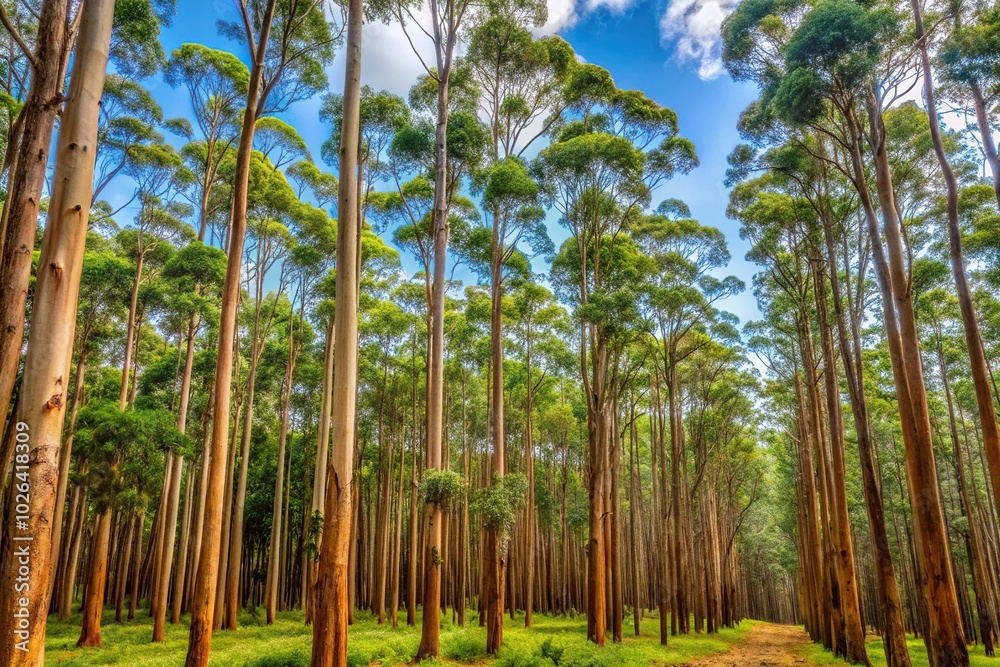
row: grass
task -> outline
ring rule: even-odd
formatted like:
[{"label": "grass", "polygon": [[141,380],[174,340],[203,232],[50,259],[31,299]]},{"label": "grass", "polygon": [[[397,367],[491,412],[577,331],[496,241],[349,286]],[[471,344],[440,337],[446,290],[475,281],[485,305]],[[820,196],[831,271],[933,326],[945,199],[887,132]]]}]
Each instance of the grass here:
[{"label": "grass", "polygon": [[[819,667],[836,666],[841,667],[845,664],[842,658],[835,657],[831,652],[827,651],[819,644],[810,644],[801,656],[811,666]],[[907,645],[913,667],[929,667],[928,655],[922,639],[915,639],[908,636]],[[867,651],[872,667],[885,667],[886,663],[882,639],[876,636],[872,639],[871,634],[867,644]],[[982,645],[969,647],[970,659],[970,667],[988,667],[996,665],[996,659],[986,657]]]},{"label": "grass", "polygon": [[[450,613],[442,619],[440,664],[506,667],[615,667],[631,665],[680,665],[695,657],[724,652],[755,623],[747,620],[735,629],[724,629],[716,636],[697,634],[671,638],[667,649],[659,645],[658,619],[649,617],[642,620],[640,637],[633,636],[631,618],[626,618],[624,642],[600,649],[586,640],[586,617],[552,617],[535,614],[531,629],[525,629],[523,615],[505,619],[503,648],[495,659],[485,656],[485,633],[474,612],[464,629],[452,624]],[[73,667],[105,665],[164,667],[183,664],[188,635],[186,624],[167,625],[164,643],[151,644],[152,623],[143,609],[132,622],[115,623],[113,611],[106,611],[102,622],[102,648],[77,648],[80,620],[79,614],[62,623],[50,618],[46,640],[46,664]],[[211,665],[221,667],[304,667],[308,665],[312,628],[304,625],[301,612],[280,612],[274,626],[264,625],[261,613],[242,612],[237,632],[218,632],[213,636]],[[404,665],[410,662],[419,644],[420,627],[405,627],[405,609],[398,629],[393,629],[389,623],[380,627],[370,615],[360,612],[349,633],[348,662],[351,667]],[[434,665],[427,660],[421,665]]]}]

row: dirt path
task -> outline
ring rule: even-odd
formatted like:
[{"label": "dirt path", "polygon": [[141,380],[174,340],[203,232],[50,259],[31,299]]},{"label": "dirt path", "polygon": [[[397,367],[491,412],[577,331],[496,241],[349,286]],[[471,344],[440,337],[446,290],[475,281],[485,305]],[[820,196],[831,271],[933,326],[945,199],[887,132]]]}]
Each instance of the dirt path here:
[{"label": "dirt path", "polygon": [[803,666],[807,663],[800,656],[803,649],[809,645],[810,639],[803,629],[793,626],[765,623],[761,623],[748,630],[743,640],[736,644],[727,652],[693,660],[689,663],[690,667],[772,667]]}]

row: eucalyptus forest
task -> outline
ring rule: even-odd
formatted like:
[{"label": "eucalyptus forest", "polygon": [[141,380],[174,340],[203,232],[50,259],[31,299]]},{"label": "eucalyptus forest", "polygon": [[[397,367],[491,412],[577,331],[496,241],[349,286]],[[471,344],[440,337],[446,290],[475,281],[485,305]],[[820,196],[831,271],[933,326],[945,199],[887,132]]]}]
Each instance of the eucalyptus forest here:
[{"label": "eucalyptus forest", "polygon": [[655,665],[963,667],[992,665],[1000,638],[1000,216],[1000,6],[991,0],[669,0],[665,3],[552,0],[0,0],[0,406],[0,665],[222,665],[262,667],[465,664],[523,667]]}]

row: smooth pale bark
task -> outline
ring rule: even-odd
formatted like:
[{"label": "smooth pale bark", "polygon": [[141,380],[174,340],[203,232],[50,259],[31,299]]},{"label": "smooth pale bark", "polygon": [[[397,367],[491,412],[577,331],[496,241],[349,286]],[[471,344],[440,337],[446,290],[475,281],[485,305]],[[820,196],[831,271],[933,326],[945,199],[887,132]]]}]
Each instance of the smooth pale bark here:
[{"label": "smooth pale bark", "polygon": [[982,90],[978,82],[971,85],[972,96],[984,154],[991,171],[993,185],[998,204],[1000,207],[1000,158],[998,158],[997,148],[993,136],[986,103]]},{"label": "smooth pale bark", "polygon": [[23,106],[13,124],[4,167],[11,166],[6,181],[8,195],[0,221],[0,405],[6,410],[11,401],[22,348],[26,307],[37,225],[55,121],[61,107],[65,73],[75,34],[75,23],[70,13],[74,4],[66,0],[51,0],[42,3],[38,17],[35,49],[32,54],[25,53],[30,70],[29,90]]},{"label": "smooth pale bark", "polygon": [[[153,584],[156,590],[154,597],[156,604],[153,614],[154,618],[153,642],[163,641],[166,619],[168,590],[173,562],[183,466],[183,458],[175,454],[172,458],[172,466],[164,527],[164,540],[160,555],[158,574]],[[185,433],[194,357],[194,322],[192,318],[187,325],[185,359],[176,424],[180,433]],[[174,607],[180,606],[180,598],[175,596]],[[180,559],[184,558],[184,551],[180,550]]]},{"label": "smooth pale bark", "polygon": [[347,580],[352,516],[353,461],[357,424],[356,420],[358,368],[358,304],[360,244],[358,238],[361,223],[357,210],[358,159],[360,123],[362,0],[350,0],[348,9],[345,82],[339,162],[338,221],[335,310],[335,368],[332,399],[333,423],[332,445],[327,472],[328,487],[324,507],[324,538],[320,547],[319,570],[315,591],[312,657],[312,667],[344,667],[347,663],[347,636],[349,605]]},{"label": "smooth pale bark", "polygon": [[[371,607],[380,625],[386,622],[386,597],[389,569],[389,521],[391,509],[391,497],[393,438],[393,428],[395,421],[395,413],[391,415],[388,426],[385,422],[385,404],[388,374],[388,355],[383,358],[383,369],[381,383],[379,390],[377,430],[379,455],[377,469],[377,491],[374,533],[373,561],[371,565],[374,570],[375,585],[371,587]],[[386,429],[390,432],[386,438]]]},{"label": "smooth pale bark", "polygon": [[[525,409],[525,440],[524,449],[528,494],[525,516],[526,545],[525,564],[526,597],[525,602],[525,628],[531,627],[533,606],[533,591],[535,583],[535,536],[536,532],[535,519],[534,464],[534,432],[533,405],[534,393],[537,389],[533,381],[532,368],[532,337],[531,324],[529,321],[525,337],[526,394]],[[502,356],[499,363],[502,367]]]},{"label": "smooth pale bark", "polygon": [[[459,569],[458,595],[456,603],[457,609],[457,620],[459,627],[465,627],[466,606],[469,566],[469,515],[470,455],[467,427],[467,371],[463,365],[462,372],[462,459],[464,484],[463,493],[463,502],[460,520],[458,565]],[[402,453],[400,464],[402,475]]]},{"label": "smooth pale bark", "polygon": [[[237,433],[242,423],[243,400],[239,385],[241,374],[241,366],[242,356],[236,356],[235,361],[235,372],[237,387],[232,399],[235,404],[232,429],[229,435],[229,443],[226,467],[226,477],[223,498],[222,531],[219,539],[220,543],[219,564],[216,585],[216,594],[213,621],[213,632],[222,629],[225,613],[226,589],[228,581],[228,573],[230,549],[230,536],[233,525],[232,517],[234,485],[236,477],[237,447]],[[239,349],[239,331],[237,327],[234,351]]]},{"label": "smooth pale bark", "polygon": [[402,561],[402,530],[404,475],[404,460],[406,437],[405,420],[401,427],[398,466],[398,481],[395,504],[395,522],[390,594],[390,615],[393,628],[398,627],[398,614],[400,591],[400,573]]},{"label": "smooth pale bark", "polygon": [[[31,562],[26,591],[15,591],[15,586],[3,586],[0,592],[0,632],[8,639],[0,644],[0,663],[11,667],[38,664],[43,660],[48,604],[48,580],[52,575],[51,532],[58,480],[58,464],[80,284],[91,198],[101,93],[104,85],[114,8],[114,0],[87,0],[82,9],[83,14],[68,98],[61,120],[47,221],[39,259],[31,319],[32,336],[28,346],[20,394],[19,431],[29,435],[22,451],[16,449],[14,474],[25,472],[32,501],[24,530],[13,530],[3,544],[4,581],[13,581],[20,575],[15,550],[26,545],[16,538],[27,536]],[[31,630],[22,650],[15,646],[15,611],[25,608]],[[9,516],[7,525],[13,525],[14,516]],[[20,604],[22,598],[27,597],[27,605]],[[16,502],[7,511],[16,510]]]},{"label": "smooth pale bark", "polygon": [[189,604],[193,599],[203,540],[203,532],[207,486],[210,460],[210,448],[212,433],[211,414],[214,410],[214,395],[210,391],[202,424],[203,432],[202,449],[200,467],[198,475],[198,498],[192,530],[192,537],[190,566],[191,574],[186,587]]},{"label": "smooth pale bark", "polygon": [[[502,250],[500,240],[500,217],[495,214],[492,235],[491,298],[491,407],[490,411],[491,423],[492,457],[490,484],[500,481],[505,473],[506,461],[504,407],[503,343],[502,324]],[[503,610],[501,606],[505,557],[500,548],[500,528],[487,525],[484,531],[484,550],[483,563],[485,571],[483,576],[486,619],[486,653],[493,656],[502,646],[503,626]]]},{"label": "smooth pale bark", "polygon": [[[622,643],[623,601],[622,575],[620,560],[621,549],[620,498],[619,477],[620,473],[621,443],[619,424],[617,416],[619,412],[616,408],[613,429],[610,440],[611,446],[609,468],[610,478],[609,503],[606,534],[610,534],[607,540],[610,571],[610,590],[611,602],[609,609],[611,617],[612,634],[613,642]],[[531,461],[529,457],[529,495],[533,501],[533,494],[530,490],[533,483],[533,474]],[[529,572],[533,572],[532,567],[533,549],[530,542],[531,536],[529,532]],[[529,514],[533,514],[533,502],[529,507]],[[615,402],[616,406],[618,401],[616,395]],[[529,531],[531,524],[529,518]]]},{"label": "smooth pale bark", "polygon": [[408,524],[408,566],[407,609],[407,626],[415,626],[416,619],[417,575],[418,526],[418,514],[417,510],[418,498],[418,461],[419,437],[415,429],[416,399],[414,394],[413,402],[414,406],[414,429],[413,442],[411,456],[410,494]]},{"label": "smooth pale bark", "polygon": [[[160,553],[160,562],[156,578],[153,583],[157,589],[154,616],[153,642],[160,642],[164,640],[168,592],[176,535],[182,473],[184,461],[182,457],[175,454],[170,459],[170,484],[164,525],[163,542]],[[175,605],[179,604],[179,600],[175,600]]]},{"label": "smooth pale bark", "polygon": [[277,0],[269,0],[262,15],[259,40],[254,49],[247,100],[237,155],[233,192],[233,213],[228,245],[228,262],[223,288],[219,327],[215,385],[213,393],[216,399],[213,411],[213,425],[208,475],[205,479],[206,494],[202,552],[199,561],[194,593],[186,667],[205,667],[209,659],[221,546],[219,538],[222,526],[222,500],[225,476],[230,413],[229,399],[232,387],[233,356],[241,281],[241,267],[247,222],[247,200],[254,131],[257,116],[256,111],[260,95],[265,56]]},{"label": "smooth pale bark", "polygon": [[186,485],[183,504],[184,510],[180,531],[181,541],[177,551],[177,565],[173,579],[172,592],[172,601],[170,623],[174,625],[179,624],[182,611],[186,609],[186,583],[188,575],[188,560],[192,523],[194,511],[195,469],[193,461],[188,469]]},{"label": "smooth pale bark", "polygon": [[[429,306],[429,337],[426,390],[426,468],[432,470],[441,468],[444,401],[444,323],[447,256],[450,206],[448,175],[447,133],[449,109],[449,87],[462,12],[453,0],[444,4],[445,18],[440,15],[442,8],[437,0],[431,0],[430,6],[436,52],[437,97],[434,157],[434,199],[432,215],[433,251],[433,272]],[[437,658],[440,653],[440,596],[443,510],[439,503],[427,503],[424,512],[423,600],[422,631],[416,659]]]},{"label": "smooth pale bark", "polygon": [[689,620],[686,590],[687,558],[683,543],[689,531],[682,514],[682,485],[681,474],[684,456],[683,416],[677,380],[677,360],[676,341],[665,357],[667,384],[669,425],[671,452],[671,469],[672,547],[674,584],[673,597],[672,629],[676,626],[676,632],[687,635]]},{"label": "smooth pale bark", "polygon": [[225,617],[222,626],[228,630],[237,630],[237,618],[240,600],[240,577],[243,564],[243,534],[249,460],[253,422],[256,381],[259,362],[274,313],[272,307],[271,316],[261,328],[261,313],[263,301],[264,262],[258,252],[254,318],[251,336],[251,356],[246,395],[246,402],[240,444],[240,461],[235,498],[232,508],[232,519],[229,538],[229,555],[227,561],[225,589]]},{"label": "smooth pale bark", "polygon": [[641,494],[641,479],[636,472],[633,451],[638,449],[638,433],[636,424],[635,403],[633,400],[630,410],[628,463],[629,481],[629,534],[632,547],[631,578],[631,592],[633,611],[633,627],[634,635],[638,637],[640,633],[640,625],[642,614],[642,604],[640,598],[639,565],[640,558],[636,528],[636,507],[639,503],[638,498]]},{"label": "smooth pale bark", "polygon": [[284,492],[284,486],[286,449],[289,426],[290,403],[293,385],[293,378],[297,348],[294,338],[294,318],[289,318],[289,356],[287,361],[283,391],[276,479],[272,515],[272,527],[268,557],[268,565],[266,577],[265,602],[266,623],[270,625],[274,623],[277,609],[278,596],[279,566],[282,558],[281,543],[283,524],[281,511]]},{"label": "smooth pale bark", "polygon": [[[142,272],[144,264],[145,252],[143,245],[143,233],[141,223],[137,235],[138,253],[130,300],[123,355],[122,368],[122,377],[119,398],[120,409],[124,409],[127,402],[129,387],[129,378],[132,365],[132,354],[136,331],[139,288],[142,280]],[[145,214],[144,209],[139,215]]]},{"label": "smooth pale bark", "polygon": [[[331,398],[334,375],[335,335],[335,319],[330,319],[327,325],[321,394],[320,420],[318,426],[318,436],[312,490],[312,502],[310,511],[305,518],[304,534],[308,540],[313,530],[312,523],[313,515],[323,510],[326,491],[332,404]],[[303,596],[303,605],[305,612],[305,620],[307,624],[311,622],[312,610],[311,600],[314,581],[314,559],[318,556],[318,552],[310,558],[307,550],[303,550],[302,578]],[[322,545],[316,544],[317,549]]]},{"label": "smooth pale bark", "polygon": [[[78,411],[83,398],[87,351],[86,346],[87,334],[85,330],[80,346],[75,373],[75,384],[66,438],[61,449],[59,473],[52,529],[52,540],[50,555],[53,565],[58,568],[62,554],[63,521],[74,437]],[[50,579],[48,593],[50,600],[53,594],[58,576],[54,576]],[[6,480],[8,471],[4,469],[1,479]],[[88,321],[87,328],[92,325]],[[59,573],[57,568],[54,574]]]}]

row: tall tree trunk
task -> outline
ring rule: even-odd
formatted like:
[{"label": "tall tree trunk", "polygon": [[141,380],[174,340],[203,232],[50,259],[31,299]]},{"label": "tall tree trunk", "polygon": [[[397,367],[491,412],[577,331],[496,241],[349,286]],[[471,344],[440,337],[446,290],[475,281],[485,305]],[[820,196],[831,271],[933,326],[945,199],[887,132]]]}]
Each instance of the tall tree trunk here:
[{"label": "tall tree trunk", "polygon": [[[452,53],[457,35],[450,34],[445,37],[447,44],[438,44],[447,50],[446,59],[438,69],[437,104],[437,120],[435,134],[435,180],[433,218],[433,278],[430,307],[430,340],[427,368],[426,439],[426,465],[428,470],[440,470],[442,463],[442,433],[444,405],[443,387],[445,295],[450,202],[447,183],[447,140],[449,81],[451,71]],[[443,510],[437,502],[426,503],[424,514],[425,527],[423,606],[421,639],[416,659],[437,658],[440,652],[440,600]],[[437,2],[431,2],[435,31],[439,31]],[[451,24],[451,30],[457,30],[457,25]]]},{"label": "tall tree trunk", "polygon": [[255,393],[258,365],[264,342],[261,338],[267,336],[267,327],[262,335],[260,329],[260,318],[263,295],[262,290],[263,273],[257,283],[256,305],[251,338],[251,361],[249,369],[245,411],[240,444],[240,460],[235,499],[232,508],[232,524],[230,528],[228,566],[226,570],[225,601],[225,616],[223,627],[228,630],[236,630],[238,610],[240,606],[240,569],[243,562],[243,538],[244,518],[247,489],[247,480],[253,422]]},{"label": "tall tree trunk", "polygon": [[188,563],[189,559],[191,530],[194,513],[194,494],[196,477],[193,460],[188,469],[184,500],[183,504],[184,510],[180,531],[181,541],[177,551],[177,565],[173,581],[171,615],[170,622],[173,626],[179,623],[182,612],[186,610],[186,585],[189,570]]},{"label": "tall tree trunk", "polygon": [[[123,410],[127,404],[129,385],[129,379],[132,363],[132,354],[137,324],[138,295],[142,277],[142,272],[144,263],[143,234],[141,223],[138,233],[138,254],[130,301],[128,317],[126,324],[126,335],[124,347],[122,366],[122,377],[119,398],[119,409]],[[146,215],[145,206],[139,216]]]},{"label": "tall tree trunk", "polygon": [[[873,566],[882,622],[883,647],[888,667],[910,667],[900,595],[888,539],[881,485],[878,475],[876,458],[861,367],[860,328],[859,318],[852,313],[850,335],[845,320],[832,221],[824,214],[822,218],[827,255],[827,263],[841,354],[858,444],[864,496],[874,554]],[[850,293],[849,272],[845,272],[848,277],[847,292]],[[857,280],[865,280],[862,274]]]},{"label": "tall tree trunk", "polygon": [[844,426],[833,335],[829,320],[825,277],[821,266],[815,266],[813,270],[816,302],[825,369],[824,375],[831,446],[831,466],[833,474],[833,487],[831,491],[833,503],[832,511],[836,513],[835,529],[839,532],[836,542],[838,546],[836,559],[847,652],[846,658],[849,663],[870,665],[865,644],[865,632],[861,617],[860,599],[855,568],[853,543],[850,527],[850,518],[847,500]]},{"label": "tall tree trunk", "polygon": [[[67,489],[69,484],[69,474],[77,416],[80,405],[83,399],[86,361],[86,338],[81,341],[75,375],[75,382],[72,407],[70,411],[69,425],[66,431],[66,439],[60,451],[60,459],[59,474],[52,527],[51,559],[55,569],[53,574],[57,574],[59,562],[63,549],[62,541],[63,533],[63,522]],[[57,576],[50,578],[48,594],[50,599],[55,588]],[[7,479],[7,470],[3,470],[3,480]]]},{"label": "tall tree trunk", "polygon": [[16,138],[8,147],[12,164],[7,180],[7,197],[0,221],[0,405],[6,410],[10,404],[22,349],[25,313],[42,191],[45,181],[54,124],[61,107],[65,72],[74,37],[70,12],[74,4],[66,0],[51,0],[42,3],[38,19],[35,50],[28,59],[30,70],[30,85],[27,96],[15,122],[20,132],[13,133]]},{"label": "tall tree trunk", "polygon": [[534,465],[534,440],[533,401],[535,389],[532,373],[532,362],[531,335],[530,326],[526,334],[525,350],[526,381],[524,450],[525,462],[525,470],[528,492],[525,515],[525,579],[526,583],[525,608],[525,628],[531,628],[533,607],[533,590],[535,583],[535,539],[536,531],[535,518]]},{"label": "tall tree trunk", "polygon": [[[309,540],[318,529],[312,526],[313,516],[323,510],[326,496],[327,470],[329,455],[330,430],[331,422],[330,415],[332,406],[331,397],[334,378],[335,332],[335,321],[331,318],[328,322],[324,354],[323,377],[321,391],[321,402],[316,455],[312,489],[312,502],[310,511],[306,514],[304,533],[304,539]],[[302,567],[303,605],[305,612],[305,620],[307,624],[311,622],[312,612],[311,600],[313,585],[313,571],[318,552],[311,554],[304,550]]]},{"label": "tall tree trunk", "polygon": [[345,85],[343,101],[343,123],[340,143],[338,208],[339,212],[337,246],[335,324],[335,374],[332,399],[334,420],[331,454],[327,474],[330,489],[325,498],[324,515],[324,538],[321,546],[319,576],[316,586],[315,622],[313,630],[312,667],[344,667],[347,663],[347,633],[349,605],[347,578],[352,516],[353,457],[356,440],[356,422],[358,367],[358,291],[360,283],[359,258],[360,254],[359,231],[361,223],[357,213],[357,192],[360,115],[361,38],[363,7],[361,0],[350,0],[348,10]]},{"label": "tall tree trunk", "polygon": [[135,527],[138,522],[137,517],[131,513],[125,520],[127,526],[125,536],[119,551],[119,556],[114,588],[115,614],[115,619],[118,623],[122,622],[125,595],[127,590],[128,574],[131,563],[131,552],[135,541],[134,537]]},{"label": "tall tree trunk", "polygon": [[994,612],[996,602],[996,598],[988,568],[983,563],[983,551],[978,522],[972,511],[968,484],[961,446],[959,439],[952,395],[945,362],[945,357],[939,330],[936,334],[937,340],[937,354],[940,373],[948,411],[949,434],[952,441],[956,473],[960,494],[959,501],[961,513],[967,520],[966,545],[972,573],[973,588],[976,599],[981,633],[986,652],[990,656],[994,653],[992,636],[996,627]]},{"label": "tall tree trunk", "polygon": [[888,262],[881,242],[874,208],[867,186],[860,149],[860,132],[856,118],[848,119],[853,142],[851,147],[855,186],[859,191],[872,244],[875,271],[883,298],[883,311],[903,433],[907,474],[917,544],[920,555],[920,584],[928,612],[928,642],[931,665],[968,665],[968,656],[952,571],[949,545],[939,491],[917,328],[910,287],[905,264],[900,222],[897,216],[891,174],[885,145],[886,134],[880,113],[869,98],[867,107],[873,129],[876,181],[879,204],[882,208]]},{"label": "tall tree trunk", "polygon": [[[500,483],[506,472],[506,442],[504,414],[503,336],[502,331],[502,249],[500,243],[500,221],[495,213],[492,235],[491,298],[491,353],[490,364],[492,460],[490,485]],[[502,645],[503,627],[502,591],[504,586],[503,574],[506,557],[501,540],[501,527],[486,525],[484,533],[484,590],[486,621],[486,650],[488,655],[495,655]]]},{"label": "tall tree trunk", "polygon": [[[168,460],[171,467],[169,494],[167,500],[164,521],[163,543],[161,544],[159,567],[153,584],[157,590],[155,597],[156,605],[154,612],[153,642],[163,642],[165,628],[170,576],[173,562],[173,556],[176,538],[176,532],[184,459],[175,453]],[[176,606],[180,601],[175,601]]]},{"label": "tall tree trunk", "polygon": [[[172,458],[172,465],[164,528],[164,542],[161,552],[157,578],[154,582],[156,606],[154,613],[153,642],[164,641],[168,591],[173,560],[183,467],[183,458],[175,453]],[[186,348],[184,368],[182,378],[178,414],[176,423],[179,431],[185,434],[194,356],[194,318],[189,320],[186,335]],[[174,606],[180,606],[180,599],[175,596]],[[181,550],[178,559],[183,559],[185,555]]]},{"label": "tall tree trunk", "polygon": [[[998,424],[984,348],[965,266],[959,219],[959,193],[957,180],[944,148],[938,115],[931,66],[924,31],[921,5],[915,0],[910,0],[914,15],[918,48],[920,53],[925,105],[927,111],[933,147],[946,187],[946,206],[950,261],[960,309],[981,426],[981,435],[994,497],[1000,498],[1000,428]],[[1000,200],[1000,176],[997,172],[995,147],[986,144],[987,156],[992,152],[990,163],[999,204]],[[991,139],[989,123],[980,130]]]},{"label": "tall tree trunk", "polygon": [[986,102],[979,84],[974,82],[971,86],[972,96],[984,154],[991,170],[993,185],[998,204],[1000,207],[1000,158],[998,158],[997,148],[994,141]]},{"label": "tall tree trunk", "polygon": [[279,567],[282,559],[281,544],[283,525],[281,512],[284,493],[284,487],[286,448],[289,426],[290,405],[293,385],[293,378],[297,348],[294,339],[294,318],[289,317],[289,355],[287,360],[282,402],[276,479],[272,515],[272,526],[268,554],[268,565],[266,577],[265,600],[266,623],[270,625],[274,623],[278,604]]},{"label": "tall tree trunk", "polygon": [[193,599],[186,667],[206,667],[210,651],[221,546],[219,538],[222,526],[222,499],[225,483],[228,433],[234,350],[241,278],[241,267],[247,220],[247,200],[257,105],[260,97],[265,55],[277,0],[268,0],[260,25],[260,36],[256,46],[250,75],[247,99],[237,154],[233,193],[232,226],[228,241],[228,260],[221,305],[214,395],[213,426],[208,475],[205,480],[206,494],[202,552],[199,561]]},{"label": "tall tree trunk", "polygon": [[398,467],[398,483],[395,503],[396,507],[394,537],[394,544],[391,577],[390,606],[391,621],[394,628],[398,626],[398,613],[400,594],[400,572],[402,560],[402,529],[404,474],[404,459],[406,438],[405,421],[400,434],[400,441]]},{"label": "tall tree trunk", "polygon": [[105,509],[97,516],[92,537],[86,587],[84,595],[84,611],[81,623],[81,633],[76,646],[83,647],[101,647],[101,618],[104,600],[103,594],[106,582],[108,565],[107,555],[112,518],[110,509]]},{"label": "tall tree trunk", "polygon": [[[27,350],[20,396],[19,442],[15,450],[15,492],[31,494],[31,511],[21,519],[15,502],[8,509],[7,525],[13,527],[3,545],[3,578],[10,583],[19,578],[22,555],[31,562],[23,590],[7,584],[0,592],[0,630],[8,640],[0,643],[0,664],[18,667],[42,663],[48,606],[48,580],[52,576],[51,531],[58,477],[58,461],[75,329],[79,289],[89,215],[100,104],[106,70],[114,8],[113,0],[87,0],[81,10],[83,14],[68,100],[61,121],[48,215],[38,265],[31,319],[33,334]],[[21,618],[27,619],[29,631],[18,627]]]}]

